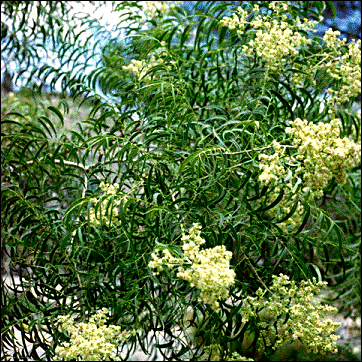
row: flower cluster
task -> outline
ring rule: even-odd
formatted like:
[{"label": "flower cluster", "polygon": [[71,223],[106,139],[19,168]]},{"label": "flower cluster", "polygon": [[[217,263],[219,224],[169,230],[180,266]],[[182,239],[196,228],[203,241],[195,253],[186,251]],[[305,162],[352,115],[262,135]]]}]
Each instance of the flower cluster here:
[{"label": "flower cluster", "polygon": [[247,23],[246,19],[248,15],[248,12],[243,9],[239,6],[237,10],[238,14],[234,13],[231,17],[224,17],[220,22],[221,26],[227,27],[231,30],[232,30],[236,29],[237,33],[241,35],[243,32]]},{"label": "flower cluster", "polygon": [[253,361],[255,360],[244,356],[243,356],[236,352],[233,352],[230,357],[224,358],[222,358],[221,353],[221,346],[217,344],[211,344],[213,345],[206,346],[204,349],[204,354],[197,360],[204,361],[241,361]]},{"label": "flower cluster", "polygon": [[150,57],[148,61],[142,60],[138,60],[132,59],[128,66],[123,66],[122,69],[126,71],[130,71],[134,73],[138,77],[139,81],[142,81],[147,83],[151,81],[151,74],[149,73],[152,68],[161,66],[167,71],[171,71],[173,66],[175,62],[166,60],[170,57],[169,56],[165,47],[165,43],[161,41],[160,45],[162,45],[154,51]]},{"label": "flower cluster", "polygon": [[[312,43],[310,39],[300,34],[300,29],[313,31],[316,22],[306,20],[302,23],[296,19],[293,26],[287,20],[287,16],[285,13],[280,15],[280,11],[286,12],[288,8],[287,2],[272,1],[268,8],[272,10],[272,14],[263,16],[261,15],[255,15],[254,19],[248,22],[246,19],[249,14],[239,6],[238,11],[238,15],[234,13],[232,17],[227,17],[221,20],[221,25],[228,27],[230,29],[236,29],[237,34],[242,35],[247,24],[251,25],[252,29],[256,29],[255,38],[249,41],[248,44],[243,46],[243,51],[246,56],[258,55],[265,63],[268,70],[275,72],[280,71],[282,65],[286,63],[287,59],[297,55],[298,51],[297,49],[306,44]],[[260,10],[258,5],[254,5],[253,10],[257,14]],[[272,16],[276,13],[276,19]]]},{"label": "flower cluster", "polygon": [[205,304],[210,304],[213,309],[216,310],[220,307],[216,299],[227,299],[229,295],[228,289],[234,282],[235,276],[235,272],[230,269],[230,261],[232,256],[231,252],[227,251],[224,245],[215,247],[211,249],[199,250],[200,244],[205,242],[200,236],[200,232],[197,224],[190,230],[190,235],[184,235],[182,240],[187,242],[183,245],[184,257],[187,261],[191,261],[191,267],[185,270],[181,267],[177,275],[185,280],[189,281],[195,287],[200,290],[200,298]]},{"label": "flower cluster", "polygon": [[342,47],[345,47],[345,39],[342,40],[338,39],[340,32],[329,29],[325,34],[323,38],[329,50],[334,57],[327,62],[324,65],[328,73],[331,77],[341,81],[342,83],[338,90],[328,89],[327,92],[333,96],[327,101],[336,107],[337,107],[355,97],[361,92],[361,40],[347,44],[347,51],[341,56],[341,51]]},{"label": "flower cluster", "polygon": [[243,324],[259,315],[257,324],[261,330],[261,334],[267,345],[271,346],[275,349],[285,342],[300,339],[304,342],[307,350],[324,354],[328,352],[337,352],[336,341],[340,338],[335,333],[336,329],[340,324],[333,321],[329,318],[322,321],[329,313],[336,311],[336,308],[327,305],[323,305],[313,298],[327,282],[316,282],[316,279],[301,282],[299,287],[285,275],[281,274],[278,276],[273,276],[273,283],[270,289],[270,294],[265,290],[258,289],[255,297],[247,296],[240,308]]},{"label": "flower cluster", "polygon": [[138,75],[139,78],[141,78],[145,75],[146,71],[145,70],[146,64],[144,60],[140,60],[132,59],[129,65],[127,66],[122,66],[122,69],[126,71],[130,71]]},{"label": "flower cluster", "polygon": [[175,4],[173,2],[167,1],[141,1],[140,4],[142,8],[142,10],[145,15],[146,19],[151,19],[155,17],[158,13],[165,14],[169,11],[170,8],[174,8]]},{"label": "flower cluster", "polygon": [[[278,205],[280,214],[283,219],[291,210],[295,202],[297,202],[297,208],[292,216],[281,224],[282,229],[287,230],[287,228],[296,226],[303,220],[304,208],[299,200],[297,201],[298,194],[295,191],[302,180],[298,177],[292,177],[293,175],[292,171],[286,165],[285,161],[287,156],[285,154],[286,147],[273,140],[272,146],[275,152],[274,154],[270,155],[264,154],[260,154],[258,158],[264,162],[259,165],[262,172],[259,177],[262,184],[266,185],[270,184],[274,186],[274,189],[267,196],[273,200],[277,198],[281,191],[284,190],[285,195]],[[287,158],[289,164],[296,164],[297,161],[292,155]],[[270,212],[276,214],[276,212],[273,208]]]},{"label": "flower cluster", "polygon": [[347,176],[347,170],[356,166],[361,162],[361,145],[355,143],[347,137],[339,138],[341,122],[337,119],[333,119],[330,123],[322,123],[314,124],[305,120],[297,119],[291,123],[291,127],[287,127],[285,131],[294,136],[293,143],[298,149],[298,154],[297,159],[303,162],[303,167],[302,165],[297,168],[296,173],[304,173],[303,178],[307,187],[311,190],[313,195],[316,197],[322,196],[322,190],[334,176],[339,185],[345,184]]},{"label": "flower cluster", "polygon": [[[118,211],[117,206],[119,206],[122,198],[116,198],[116,194],[119,187],[117,183],[113,184],[109,184],[101,182],[99,186],[104,192],[106,194],[99,199],[93,198],[90,200],[95,204],[97,204],[96,208],[91,208],[89,214],[89,219],[91,224],[95,226],[103,225],[104,224],[108,226],[112,224],[118,223]],[[110,199],[113,197],[115,199]]]},{"label": "flower cluster", "polygon": [[177,266],[181,264],[184,262],[183,258],[177,258],[172,255],[168,249],[163,249],[162,252],[163,256],[159,256],[160,251],[159,249],[154,252],[151,255],[152,260],[149,262],[148,266],[153,269],[156,269],[156,272],[154,272],[154,275],[158,275],[162,270],[163,272],[163,266],[166,265],[169,267]]},{"label": "flower cluster", "polygon": [[[149,268],[156,268],[158,272],[162,271],[163,265],[170,267],[179,266],[177,276],[191,283],[191,285],[200,290],[200,301],[210,305],[212,309],[217,311],[219,307],[218,299],[226,299],[229,295],[228,288],[235,282],[235,272],[230,267],[230,261],[233,254],[226,250],[225,246],[217,246],[210,249],[200,250],[200,246],[206,242],[201,236],[201,226],[195,223],[187,235],[182,235],[183,245],[183,258],[176,258],[165,248],[162,257],[157,256],[155,252],[151,254],[152,259],[149,264]],[[184,269],[183,265],[189,265]]]},{"label": "flower cluster", "polygon": [[254,361],[254,359],[243,356],[236,352],[233,352],[231,355],[231,357],[227,358],[227,361],[234,361],[236,362],[241,361],[239,362],[243,361],[247,361],[245,362],[250,361],[248,362],[253,361]]},{"label": "flower cluster", "polygon": [[54,360],[78,360],[91,361],[108,360],[113,359],[117,361],[116,350],[120,342],[128,339],[134,332],[121,331],[121,327],[112,325],[105,327],[106,315],[110,312],[105,307],[96,314],[91,316],[88,323],[82,323],[74,324],[74,319],[70,316],[59,316],[58,320],[62,326],[62,330],[70,333],[70,342],[65,342],[60,346],[56,347]]},{"label": "flower cluster", "polygon": [[293,64],[294,68],[300,70],[300,72],[296,72],[292,79],[293,82],[301,86],[305,86],[309,84],[316,87],[316,73],[319,71],[327,73],[332,78],[336,80],[327,91],[328,96],[327,103],[331,108],[331,112],[335,111],[344,103],[357,96],[361,90],[361,40],[353,41],[346,45],[346,39],[339,39],[340,32],[330,29],[323,35],[323,40],[327,50],[307,57],[300,63]]},{"label": "flower cluster", "polygon": [[[293,136],[292,145],[297,151],[297,156],[285,156],[286,147],[275,141],[271,144],[275,152],[271,155],[260,154],[259,159],[263,161],[260,165],[261,173],[258,179],[265,185],[272,184],[275,188],[269,197],[276,198],[282,189],[290,191],[289,200],[283,199],[280,204],[282,216],[287,214],[291,209],[293,203],[296,199],[295,189],[302,183],[302,192],[309,192],[314,199],[323,196],[323,190],[334,176],[340,185],[346,183],[347,171],[361,163],[361,145],[355,143],[347,137],[340,138],[340,122],[337,118],[328,123],[321,123],[315,124],[298,118],[284,131]],[[299,202],[297,208],[291,219],[287,220],[285,226],[296,225],[301,221],[303,214],[303,207]]]},{"label": "flower cluster", "polygon": [[138,60],[132,59],[129,65],[127,66],[123,66],[122,69],[128,71],[130,71],[136,74],[140,81],[142,80],[145,81],[151,80],[149,74],[147,74],[151,68],[158,65],[162,63],[161,59],[156,60],[154,56],[152,56],[149,63],[148,63],[144,60]]}]

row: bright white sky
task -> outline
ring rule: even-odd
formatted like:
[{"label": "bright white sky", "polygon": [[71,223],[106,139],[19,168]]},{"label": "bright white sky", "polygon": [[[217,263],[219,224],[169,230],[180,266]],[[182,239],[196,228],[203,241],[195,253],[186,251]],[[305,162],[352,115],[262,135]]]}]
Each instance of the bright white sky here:
[{"label": "bright white sky", "polygon": [[[71,2],[72,9],[70,13],[70,17],[72,20],[70,24],[72,26],[76,26],[78,31],[82,30],[81,22],[79,18],[83,17],[83,13],[88,18],[93,18],[98,20],[101,26],[108,30],[111,35],[112,33],[112,28],[121,23],[122,26],[126,26],[128,22],[122,22],[121,16],[122,18],[123,13],[119,11],[117,12],[112,11],[112,2],[110,1],[102,4],[101,9],[87,1],[83,1],[79,3],[75,2]],[[39,49],[39,54],[44,57],[44,62],[56,66],[60,66],[60,62],[58,58],[57,53],[48,51],[48,56],[44,50]],[[80,36],[78,40],[83,44],[90,37],[92,37],[92,30],[83,25],[84,31]],[[42,21],[42,19],[38,19],[37,16],[36,7],[33,7],[31,14],[29,14],[28,24],[31,26],[34,21]],[[20,24],[20,18],[6,20],[5,22],[10,26],[10,29]],[[16,71],[15,64],[10,62],[9,67],[11,71]],[[2,58],[1,61],[1,69],[3,73],[5,64]],[[96,1],[95,3],[99,6],[100,2]],[[13,56],[9,55],[5,61]],[[92,70],[90,66],[89,72]],[[58,91],[61,89],[56,87]],[[118,35],[119,37],[119,30]]]}]

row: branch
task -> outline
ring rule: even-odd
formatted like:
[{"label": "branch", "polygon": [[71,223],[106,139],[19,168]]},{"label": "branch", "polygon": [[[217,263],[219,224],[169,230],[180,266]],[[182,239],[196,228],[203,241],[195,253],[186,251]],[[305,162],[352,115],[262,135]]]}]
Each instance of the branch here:
[{"label": "branch", "polygon": [[[96,166],[97,166],[97,164],[87,165],[85,166],[81,164],[75,162],[64,160],[63,159],[63,163],[66,165],[80,168],[86,171]],[[58,159],[54,159],[54,163],[59,164],[61,164],[61,161]],[[28,163],[30,165],[34,163],[34,160],[29,160],[31,161],[27,161],[27,165]],[[37,162],[44,161],[44,159],[43,157],[36,161]]]},{"label": "branch", "polygon": [[[254,151],[262,151],[273,147],[273,145],[269,145],[264,147],[252,149],[240,151],[234,152],[226,152],[223,154],[228,155],[234,155],[251,152]],[[296,146],[290,145],[280,145],[281,147],[288,148],[296,148]]]}]

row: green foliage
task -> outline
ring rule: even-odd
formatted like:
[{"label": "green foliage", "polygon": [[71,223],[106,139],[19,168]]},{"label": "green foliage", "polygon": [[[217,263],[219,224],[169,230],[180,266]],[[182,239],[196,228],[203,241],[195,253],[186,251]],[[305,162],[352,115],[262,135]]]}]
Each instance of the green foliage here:
[{"label": "green foliage", "polygon": [[[111,14],[119,20],[113,32],[90,17],[80,13],[72,17],[72,2],[19,2],[4,1],[1,40],[9,57],[13,54],[21,77],[40,91],[48,83],[52,89],[59,80],[64,93],[71,91],[73,101],[66,97],[58,103],[45,101],[40,95],[8,97],[2,104],[1,192],[2,252],[10,255],[9,274],[15,286],[7,287],[2,279],[2,332],[1,352],[5,359],[32,359],[52,360],[57,346],[70,339],[59,330],[58,315],[71,315],[79,323],[103,307],[111,309],[109,323],[128,331],[137,330],[137,336],[131,337],[126,361],[137,344],[147,351],[145,335],[163,331],[170,342],[155,345],[168,360],[194,359],[202,354],[205,346],[220,344],[225,359],[234,352],[256,359],[275,360],[274,350],[262,355],[257,348],[261,338],[256,321],[242,323],[238,307],[228,309],[228,302],[220,300],[223,316],[198,300],[199,292],[171,270],[155,276],[148,265],[155,247],[181,254],[181,236],[195,223],[200,223],[206,248],[223,245],[233,253],[231,263],[236,275],[231,295],[240,301],[257,290],[271,285],[273,275],[285,274],[296,282],[313,277],[329,281],[347,301],[344,311],[347,315],[360,306],[360,169],[351,169],[346,185],[340,185],[332,178],[321,199],[315,200],[298,184],[292,193],[285,187],[275,195],[275,185],[260,183],[260,152],[271,153],[273,140],[286,146],[286,158],[296,154],[285,128],[298,117],[316,123],[338,118],[342,121],[341,135],[360,143],[360,118],[349,110],[353,100],[337,113],[328,103],[326,89],[341,84],[324,69],[315,69],[315,82],[306,74],[303,66],[314,67],[308,60],[326,50],[319,38],[313,37],[313,43],[301,46],[298,56],[287,59],[280,73],[270,72],[261,56],[246,57],[242,49],[255,35],[255,29],[247,25],[242,35],[219,24],[222,19],[238,11],[235,2],[208,2],[205,12],[188,12],[177,5],[166,10],[160,8],[150,17],[140,13],[141,2],[114,2]],[[319,17],[327,1],[289,3],[288,22],[295,18]],[[116,214],[117,223],[93,224],[91,214]],[[60,65],[41,64],[42,51],[57,53]],[[100,186],[102,182],[119,185],[118,191],[106,200]],[[296,227],[285,226],[287,221],[295,216],[300,199],[304,212]],[[127,70],[133,58],[143,64],[138,73]],[[18,334],[31,346],[24,350],[15,345]],[[100,56],[95,45],[103,38],[107,40]],[[30,60],[34,63],[29,74],[21,70]],[[81,33],[87,29],[94,30],[84,43]],[[29,22],[31,9],[36,9],[37,18]],[[260,0],[259,7],[267,9],[270,2]],[[295,83],[293,75],[299,75],[305,83]],[[176,327],[190,335],[181,339]],[[96,61],[96,68],[89,72],[87,66]],[[40,33],[43,38],[42,45],[35,40]],[[243,3],[243,8],[251,10],[252,5]],[[285,213],[282,209],[286,203],[290,209]],[[82,26],[73,26],[76,18]]]}]

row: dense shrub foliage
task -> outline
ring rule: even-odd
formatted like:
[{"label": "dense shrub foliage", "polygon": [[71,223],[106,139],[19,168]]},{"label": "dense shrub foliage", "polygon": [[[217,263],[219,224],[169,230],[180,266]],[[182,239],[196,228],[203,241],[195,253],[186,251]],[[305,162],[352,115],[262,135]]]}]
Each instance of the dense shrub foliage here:
[{"label": "dense shrub foliage", "polygon": [[[113,2],[110,16],[117,20],[112,29],[88,15],[71,9],[78,2],[2,2],[1,42],[7,55],[6,66],[14,62],[19,80],[27,81],[28,96],[11,95],[2,103],[1,195],[2,251],[12,257],[8,270],[13,286],[2,285],[2,357],[22,359],[129,359],[137,347],[150,355],[156,350],[167,360],[276,360],[279,347],[299,339],[310,352],[336,352],[335,323],[319,320],[334,309],[312,299],[327,282],[335,289],[335,296],[346,300],[342,311],[348,316],[360,307],[360,118],[351,108],[360,91],[361,42],[347,43],[337,37],[339,32],[329,31],[320,39],[313,31],[328,1],[268,2],[205,2],[204,11],[186,11],[179,2]],[[68,127],[70,96],[54,103],[38,102],[44,86],[54,90],[58,85],[88,112]],[[164,336],[150,349],[146,335]],[[57,60],[47,63],[45,55],[56,54]],[[96,2],[96,13],[106,5]]]}]

